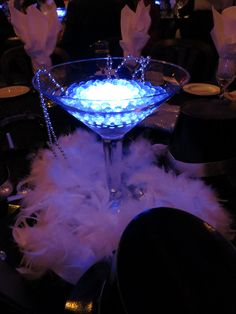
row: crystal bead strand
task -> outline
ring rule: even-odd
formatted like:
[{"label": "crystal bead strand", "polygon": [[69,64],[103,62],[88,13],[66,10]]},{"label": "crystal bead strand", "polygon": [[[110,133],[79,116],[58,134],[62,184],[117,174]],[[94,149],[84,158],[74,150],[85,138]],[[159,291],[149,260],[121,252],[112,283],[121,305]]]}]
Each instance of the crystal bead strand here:
[{"label": "crystal bead strand", "polygon": [[112,59],[110,55],[108,55],[107,58],[107,65],[108,73],[107,78],[110,79],[111,79],[112,75],[112,63],[113,65]]},{"label": "crystal bead strand", "polygon": [[134,61],[141,67],[138,67],[135,71],[132,76],[133,79],[137,79],[137,74],[141,72],[141,81],[144,82],[145,80],[145,75],[144,77],[145,69],[149,63],[151,59],[149,56],[145,57],[140,57],[134,58],[133,56],[129,55],[125,57],[124,56],[123,60],[120,65],[119,64],[115,72],[116,76],[117,74],[122,67],[127,64],[129,65],[130,61]]},{"label": "crystal bead strand", "polygon": [[37,82],[39,89],[40,93],[40,100],[41,106],[43,110],[44,117],[46,124],[50,147],[54,156],[57,157],[57,154],[55,149],[54,146],[55,145],[65,159],[66,159],[66,157],[65,153],[59,143],[53,127],[51,121],[47,108],[43,94],[41,91],[40,76],[42,72],[48,76],[53,84],[57,87],[61,89],[61,91],[65,92],[64,88],[59,85],[51,75],[51,74],[46,71],[46,69],[39,69],[37,73],[36,74]]},{"label": "crystal bead strand", "polygon": [[125,57],[124,56],[123,60],[120,65],[118,65],[116,70],[115,71],[116,76],[117,74],[122,67],[126,64],[129,64],[130,60],[135,61],[137,63],[139,63],[139,58],[135,58],[130,55],[129,55]]},{"label": "crystal bead strand", "polygon": [[145,69],[149,63],[151,59],[149,56],[148,57],[144,58],[146,57],[140,57],[138,60],[138,62],[140,66],[137,70],[136,68],[136,70],[132,76],[133,79],[135,79],[135,78],[140,71],[141,73],[141,81],[144,82],[145,80],[145,75],[144,77]]}]

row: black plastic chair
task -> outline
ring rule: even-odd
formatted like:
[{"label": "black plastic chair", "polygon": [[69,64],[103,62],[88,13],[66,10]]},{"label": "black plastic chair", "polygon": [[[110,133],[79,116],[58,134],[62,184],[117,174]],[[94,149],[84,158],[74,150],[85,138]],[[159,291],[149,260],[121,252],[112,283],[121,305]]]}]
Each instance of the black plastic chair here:
[{"label": "black plastic chair", "polygon": [[[34,75],[32,67],[31,59],[25,51],[23,44],[9,49],[4,52],[0,60],[1,72],[6,85],[23,85],[32,86],[32,79]],[[61,47],[56,47],[51,57],[53,65],[66,62],[70,59],[68,55]]]},{"label": "black plastic chair", "polygon": [[213,80],[214,76],[214,72],[216,65],[217,56],[216,56],[215,52],[209,44],[197,40],[185,39],[164,39],[155,43],[152,48],[150,52],[150,56],[155,59],[158,59],[177,64],[185,68],[190,73],[192,82],[209,82]]},{"label": "black plastic chair", "polygon": [[33,78],[33,72],[30,58],[26,53],[22,44],[18,46],[9,49],[5,51],[1,57],[0,63],[2,75],[6,85],[26,85],[31,86],[32,76]]},{"label": "black plastic chair", "polygon": [[43,119],[40,114],[30,113],[21,113],[23,114],[11,115],[1,120],[0,121],[0,136],[1,146],[0,151],[1,153],[6,152],[10,150],[33,151],[46,145],[47,137],[47,133],[45,124]]}]

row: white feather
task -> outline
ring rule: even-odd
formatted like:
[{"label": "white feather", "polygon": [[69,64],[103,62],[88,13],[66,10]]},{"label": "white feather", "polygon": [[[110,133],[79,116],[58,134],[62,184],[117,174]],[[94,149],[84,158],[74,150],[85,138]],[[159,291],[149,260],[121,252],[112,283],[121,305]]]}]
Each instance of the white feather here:
[{"label": "white feather", "polygon": [[[129,151],[118,166],[127,179],[126,184],[136,186],[144,191],[144,195],[138,200],[126,195],[120,206],[120,214],[113,214],[109,207],[109,196],[106,183],[105,166],[102,145],[95,136],[87,132],[79,130],[73,134],[61,137],[59,141],[67,157],[66,161],[61,157],[55,158],[49,150],[41,150],[33,162],[31,173],[28,179],[36,188],[24,199],[22,208],[13,230],[14,239],[23,253],[22,266],[19,271],[33,278],[37,278],[50,269],[69,282],[75,283],[80,277],[91,265],[117,248],[122,232],[132,218],[144,210],[156,207],[168,206],[181,209],[191,213],[206,221],[229,239],[232,234],[231,225],[231,217],[221,205],[213,191],[200,180],[194,180],[182,175],[177,176],[170,172],[168,173],[154,164],[158,157],[155,153],[156,149],[147,140],[139,139],[131,144]],[[26,218],[35,215],[36,225],[29,227]]]}]

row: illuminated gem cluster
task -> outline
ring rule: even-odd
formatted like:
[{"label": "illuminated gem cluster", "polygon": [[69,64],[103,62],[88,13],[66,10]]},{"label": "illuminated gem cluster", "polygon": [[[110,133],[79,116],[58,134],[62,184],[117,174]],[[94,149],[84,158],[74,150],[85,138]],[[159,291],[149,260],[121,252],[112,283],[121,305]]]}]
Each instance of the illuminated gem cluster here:
[{"label": "illuminated gem cluster", "polygon": [[[135,80],[129,80],[113,78],[108,78],[103,80],[89,80],[80,84],[74,83],[67,89],[66,96],[61,99],[68,112],[76,118],[88,126],[93,129],[100,129],[99,133],[105,136],[107,131],[112,132],[112,128],[117,134],[118,138],[120,133],[124,134],[135,125],[141,121],[155,110],[155,106],[169,97],[169,96],[165,89],[159,86],[153,86],[149,83]],[[121,132],[115,129],[119,128]]]}]

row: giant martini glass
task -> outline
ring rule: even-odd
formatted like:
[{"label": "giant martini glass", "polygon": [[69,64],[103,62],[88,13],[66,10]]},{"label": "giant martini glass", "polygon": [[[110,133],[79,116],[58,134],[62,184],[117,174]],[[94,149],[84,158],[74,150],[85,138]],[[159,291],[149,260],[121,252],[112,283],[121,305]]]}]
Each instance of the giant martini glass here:
[{"label": "giant martini glass", "polygon": [[187,71],[176,65],[143,57],[139,58],[127,57],[128,58],[108,57],[98,59],[80,60],[54,66],[47,70],[42,69],[38,71],[33,80],[34,87],[44,96],[56,103],[95,132],[101,136],[104,148],[107,176],[107,183],[110,194],[111,208],[117,208],[128,189],[121,180],[121,174],[113,162],[121,158],[122,150],[122,139],[124,135],[159,107],[159,105],[170,98],[181,89],[181,87],[189,81],[189,75]]}]

